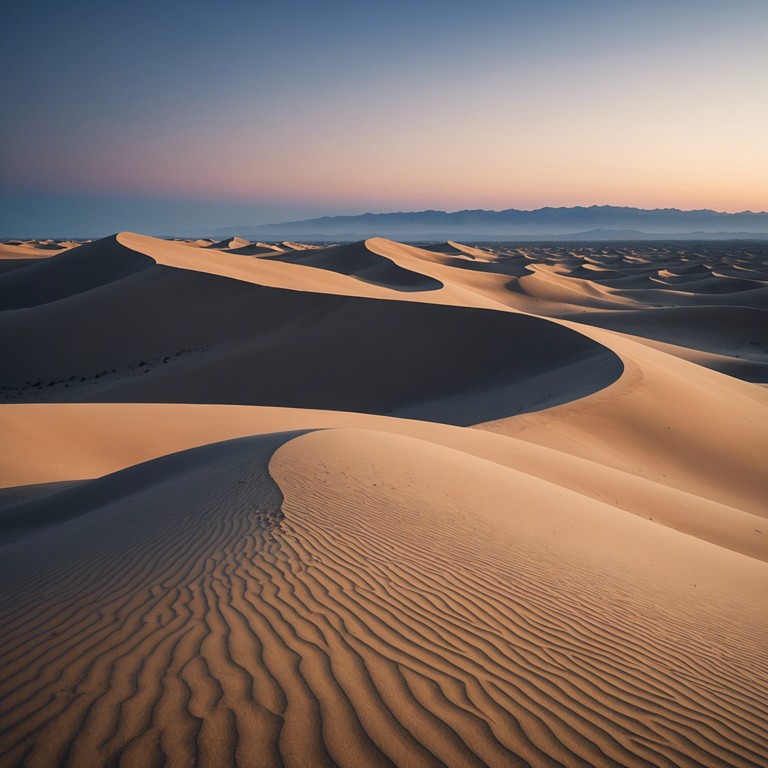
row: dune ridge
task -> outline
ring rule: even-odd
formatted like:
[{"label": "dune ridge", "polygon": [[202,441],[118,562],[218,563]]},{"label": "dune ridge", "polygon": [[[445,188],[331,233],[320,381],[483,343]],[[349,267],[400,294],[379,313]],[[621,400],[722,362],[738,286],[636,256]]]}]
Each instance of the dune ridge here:
[{"label": "dune ridge", "polygon": [[[536,409],[597,390],[621,375],[621,361],[608,349],[550,321],[518,314],[491,312],[482,307],[413,302],[375,301],[370,297],[292,291],[153,263],[137,254],[141,272],[118,273],[111,282],[82,291],[72,285],[67,296],[38,308],[34,315],[8,312],[0,331],[0,353],[10,364],[1,381],[8,400],[194,402],[254,404],[406,414],[419,418],[467,424]],[[79,328],[77,348],[50,344],[50,327]],[[581,389],[573,390],[573,368],[580,370]],[[408,374],[418,364],[424,372],[416,379]],[[174,313],[168,317],[168,296],[173,295]],[[341,254],[357,259],[359,248]],[[46,351],[30,360],[28,350]],[[135,307],[141,305],[141,318],[136,317]],[[111,264],[110,250],[102,255]],[[55,267],[49,260],[40,269]]]},{"label": "dune ridge", "polygon": [[[3,570],[13,570],[18,587],[0,601],[0,611],[13,642],[4,646],[2,749],[12,759],[75,765],[95,755],[99,761],[150,762],[175,758],[213,764],[224,755],[244,765],[317,764],[527,764],[637,765],[670,761],[677,764],[756,765],[764,749],[765,650],[758,641],[765,565],[733,553],[726,576],[702,575],[711,546],[633,517],[617,519],[613,510],[559,491],[543,507],[540,483],[489,462],[409,438],[362,430],[329,430],[249,438],[193,449],[95,481],[96,509],[72,521],[29,534],[6,549]],[[647,573],[675,552],[676,565],[649,584]],[[47,597],[18,624],[19,607],[41,593]],[[699,641],[680,658],[677,647],[691,631]],[[649,647],[637,638],[664,633],[665,643]],[[733,605],[732,584],[754,589]],[[45,553],[46,570],[30,562],[30,552]],[[734,633],[731,610],[742,624]]]},{"label": "dune ridge", "polygon": [[0,311],[30,307],[49,303],[103,286],[147,269],[153,263],[150,259],[122,245],[116,236],[69,249],[52,257],[40,260],[0,277]]},{"label": "dune ridge", "polygon": [[[672,487],[664,476],[658,481],[642,473],[633,473],[567,452],[483,428],[468,431],[443,424],[355,413],[246,406],[139,404],[88,404],[33,404],[0,408],[0,427],[18,449],[18,455],[8,455],[0,465],[0,505],[15,513],[15,508],[68,484],[105,475],[161,456],[218,441],[279,431],[342,428],[368,429],[397,434],[453,448],[536,477],[660,524],[761,560],[768,560],[768,540],[762,534],[764,516],[706,498],[695,492]],[[113,430],[122,435],[118,444],[110,437]]]},{"label": "dune ridge", "polygon": [[275,255],[269,258],[285,263],[299,264],[351,276],[368,282],[402,291],[414,291],[435,290],[443,287],[442,283],[419,272],[402,266],[387,254],[386,249],[376,248],[376,239],[348,245],[335,246],[327,249],[316,249],[292,251]]}]

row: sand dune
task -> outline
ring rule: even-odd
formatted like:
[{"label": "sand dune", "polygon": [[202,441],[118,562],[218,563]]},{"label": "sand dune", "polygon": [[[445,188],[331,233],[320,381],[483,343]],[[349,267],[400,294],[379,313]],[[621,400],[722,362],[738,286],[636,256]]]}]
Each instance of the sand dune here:
[{"label": "sand dune", "polygon": [[141,271],[152,264],[152,260],[120,244],[115,236],[68,250],[56,256],[30,265],[25,268],[0,277],[0,310],[16,309],[49,303],[105,285]]},{"label": "sand dune", "polygon": [[203,245],[204,248],[217,249],[235,250],[243,247],[247,247],[251,245],[250,241],[237,237],[232,237],[208,244]]},{"label": "sand dune", "polygon": [[0,242],[0,276],[13,270],[28,266],[41,260],[50,257],[79,244],[69,241],[25,241],[13,240]]},{"label": "sand dune", "polygon": [[283,249],[277,246],[261,243],[254,243],[245,245],[230,249],[230,252],[239,255],[255,256],[266,255],[268,256],[283,252]]},{"label": "sand dune", "polygon": [[[416,440],[362,430],[334,430],[239,440],[162,458],[62,493],[57,513],[79,507],[80,515],[43,531],[31,530],[7,548],[2,568],[17,583],[0,607],[10,640],[3,649],[3,746],[8,756],[45,762],[123,759],[134,763],[176,758],[209,761],[226,754],[243,764],[412,764],[439,760],[447,764],[637,764],[662,760],[712,760],[711,764],[751,765],[762,755],[766,659],[760,633],[766,566],[641,520],[483,460]],[[713,550],[725,571],[714,575],[707,569]],[[665,637],[649,645],[642,637]]]},{"label": "sand dune", "polygon": [[380,238],[325,248],[227,241],[169,241],[123,233],[81,246],[40,241],[2,245],[11,268],[0,272],[0,435],[0,701],[0,754],[7,765],[403,765],[763,766],[768,758],[768,650],[764,639],[768,588],[768,391],[758,386],[768,366],[766,255],[758,244],[407,246]]},{"label": "sand dune", "polygon": [[414,290],[434,290],[442,287],[441,283],[418,272],[403,268],[392,259],[387,257],[370,246],[368,242],[362,242],[316,250],[293,251],[271,257],[279,261],[309,266],[356,277],[365,281],[403,291]]},{"label": "sand dune", "polygon": [[[18,400],[176,402],[207,402],[273,405],[401,414],[459,424],[468,424],[537,409],[598,390],[621,375],[621,363],[611,351],[566,328],[538,318],[465,307],[323,295],[263,287],[193,271],[167,269],[137,254],[123,264],[123,258],[132,252],[109,241],[110,251],[102,254],[104,263],[115,264],[114,281],[90,290],[68,281],[63,271],[69,264],[46,263],[39,268],[60,268],[57,291],[70,297],[40,306],[33,316],[9,313],[0,331],[0,352],[9,362],[8,374],[22,370],[26,378],[3,378],[5,397]],[[76,351],[69,345],[51,344],[50,327],[78,328]],[[350,253],[342,247],[331,254],[340,263]],[[169,317],[167,301],[172,294],[175,309]],[[422,369],[418,377],[410,375],[414,368]],[[357,264],[358,248],[350,255]],[[82,248],[64,255],[76,257]]]},{"label": "sand dune", "polygon": [[[255,286],[197,274],[151,268],[142,279],[126,279],[70,300],[44,305],[31,318],[21,312],[0,328],[0,353],[27,378],[3,379],[6,394],[20,400],[174,402],[215,402],[355,410],[374,413],[405,412],[413,416],[466,424],[539,408],[599,389],[620,375],[621,363],[613,353],[579,334],[538,318],[476,309],[305,294]],[[76,354],[68,347],[51,344],[50,328],[63,325],[79,329]],[[168,293],[174,293],[174,317],[166,318]],[[570,377],[581,370],[577,392]],[[418,378],[410,374],[416,366],[424,366]],[[143,312],[139,320],[134,312],[140,301]],[[47,352],[30,358],[29,349]],[[102,320],[97,326],[88,324],[93,316]]]},{"label": "sand dune", "polygon": [[[169,454],[217,441],[287,430],[350,428],[389,432],[459,450],[566,488],[619,509],[759,559],[768,561],[768,539],[762,535],[764,515],[754,514],[670,486],[663,475],[660,483],[641,472],[624,470],[563,451],[485,429],[467,430],[442,424],[356,413],[246,406],[141,404],[41,404],[5,406],[0,410],[0,428],[17,449],[0,462],[0,507],[15,515],[17,507],[85,479],[94,478]],[[119,443],[112,438],[113,431],[121,435]]]},{"label": "sand dune", "polygon": [[430,251],[436,253],[468,260],[486,262],[495,261],[495,254],[489,249],[483,249],[474,247],[452,241],[424,246],[424,250]]},{"label": "sand dune", "polygon": [[571,319],[584,323],[683,348],[674,351],[668,346],[657,347],[724,373],[753,382],[768,382],[768,311],[748,307],[722,306],[695,307],[697,306],[576,314]]}]

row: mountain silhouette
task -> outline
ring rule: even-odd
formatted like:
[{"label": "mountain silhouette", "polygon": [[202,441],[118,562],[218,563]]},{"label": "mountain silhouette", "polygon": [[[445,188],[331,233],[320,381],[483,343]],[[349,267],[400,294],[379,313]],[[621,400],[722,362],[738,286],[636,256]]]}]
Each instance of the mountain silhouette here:
[{"label": "mountain silhouette", "polygon": [[248,227],[239,227],[226,231],[241,236],[275,239],[298,238],[355,240],[375,236],[383,236],[398,239],[521,239],[572,238],[594,239],[699,238],[768,238],[768,212],[753,212],[727,213],[710,210],[650,209],[596,205],[587,207],[547,207],[534,210],[467,210],[452,212],[429,210],[416,212],[370,213],[352,216],[333,216]]}]

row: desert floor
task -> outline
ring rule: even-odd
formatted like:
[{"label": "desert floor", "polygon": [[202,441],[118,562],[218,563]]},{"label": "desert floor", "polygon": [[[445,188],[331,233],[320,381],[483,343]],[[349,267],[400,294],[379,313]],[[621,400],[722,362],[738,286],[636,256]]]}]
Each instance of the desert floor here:
[{"label": "desert floor", "polygon": [[95,242],[0,242],[0,761],[5,766],[552,766],[766,766],[768,755],[768,243],[404,244],[378,238],[343,246],[166,240],[123,232]]}]

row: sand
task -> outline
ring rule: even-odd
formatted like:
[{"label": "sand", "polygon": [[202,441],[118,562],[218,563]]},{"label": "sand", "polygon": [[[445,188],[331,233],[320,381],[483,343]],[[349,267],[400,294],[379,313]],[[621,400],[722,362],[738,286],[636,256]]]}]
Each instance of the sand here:
[{"label": "sand", "polygon": [[768,484],[764,467],[768,448],[765,250],[757,244],[408,246],[382,239],[318,248],[241,241],[167,241],[123,233],[91,244],[24,242],[3,246],[3,257],[17,265],[0,272],[0,435],[0,762],[4,765],[452,765],[764,765],[768,760]]}]

